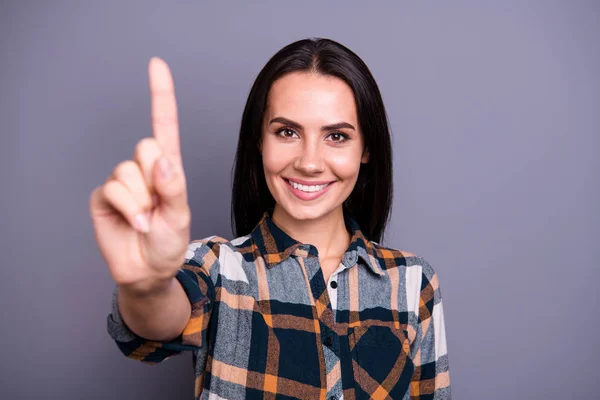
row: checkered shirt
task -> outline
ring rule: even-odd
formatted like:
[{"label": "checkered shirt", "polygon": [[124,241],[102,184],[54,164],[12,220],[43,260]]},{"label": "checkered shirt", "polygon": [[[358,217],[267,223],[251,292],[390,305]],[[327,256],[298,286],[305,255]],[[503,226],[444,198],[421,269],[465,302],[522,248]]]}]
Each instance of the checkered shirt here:
[{"label": "checkered shirt", "polygon": [[214,236],[189,243],[185,262],[176,277],[183,287],[192,305],[192,313],[188,324],[180,336],[168,342],[151,341],[136,335],[124,323],[117,305],[117,287],[113,291],[112,310],[107,319],[108,332],[124,356],[153,365],[185,351],[192,351],[195,374],[195,399],[403,399],[451,399],[449,369],[441,294],[437,274],[422,257],[407,252],[387,248],[365,238],[355,220],[346,216],[346,225],[352,235],[351,242],[338,267],[325,283],[316,247],[296,241],[276,225],[267,211],[250,234],[230,241]]}]

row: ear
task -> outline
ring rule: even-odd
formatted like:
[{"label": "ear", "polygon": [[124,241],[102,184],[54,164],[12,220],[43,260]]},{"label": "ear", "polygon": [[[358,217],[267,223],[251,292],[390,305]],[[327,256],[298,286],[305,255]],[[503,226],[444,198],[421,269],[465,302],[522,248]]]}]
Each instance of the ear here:
[{"label": "ear", "polygon": [[369,162],[370,156],[369,151],[366,149],[365,149],[362,156],[361,161],[361,163],[367,164]]}]

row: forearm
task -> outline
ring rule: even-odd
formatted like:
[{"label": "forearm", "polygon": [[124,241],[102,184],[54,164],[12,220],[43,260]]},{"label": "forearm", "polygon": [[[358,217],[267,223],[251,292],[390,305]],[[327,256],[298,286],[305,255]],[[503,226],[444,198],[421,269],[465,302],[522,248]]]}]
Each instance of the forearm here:
[{"label": "forearm", "polygon": [[118,306],[124,322],[132,332],[146,339],[157,341],[169,341],[180,335],[190,319],[191,313],[191,304],[182,287],[175,277],[170,280],[160,284],[150,293],[145,293],[135,290],[131,287],[123,286],[118,286]]}]

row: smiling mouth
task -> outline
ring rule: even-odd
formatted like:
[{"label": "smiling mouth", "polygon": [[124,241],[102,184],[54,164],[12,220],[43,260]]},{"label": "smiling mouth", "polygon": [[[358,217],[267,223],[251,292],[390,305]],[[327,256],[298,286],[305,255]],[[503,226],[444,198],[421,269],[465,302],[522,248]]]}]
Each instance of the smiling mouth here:
[{"label": "smiling mouth", "polygon": [[326,188],[327,187],[334,182],[325,183],[327,184],[315,185],[303,185],[288,179],[285,179],[289,185],[293,187],[294,189],[307,193],[312,193],[319,192]]}]

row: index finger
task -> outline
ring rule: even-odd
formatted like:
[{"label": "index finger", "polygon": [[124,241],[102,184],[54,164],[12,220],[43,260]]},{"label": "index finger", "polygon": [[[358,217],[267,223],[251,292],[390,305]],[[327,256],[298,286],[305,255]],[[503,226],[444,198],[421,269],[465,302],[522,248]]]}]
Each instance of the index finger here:
[{"label": "index finger", "polygon": [[157,57],[153,57],[150,61],[149,66],[149,78],[151,97],[151,116],[153,135],[169,160],[177,165],[181,165],[181,157],[179,131],[177,108],[174,88],[173,79],[168,66],[163,60]]}]

